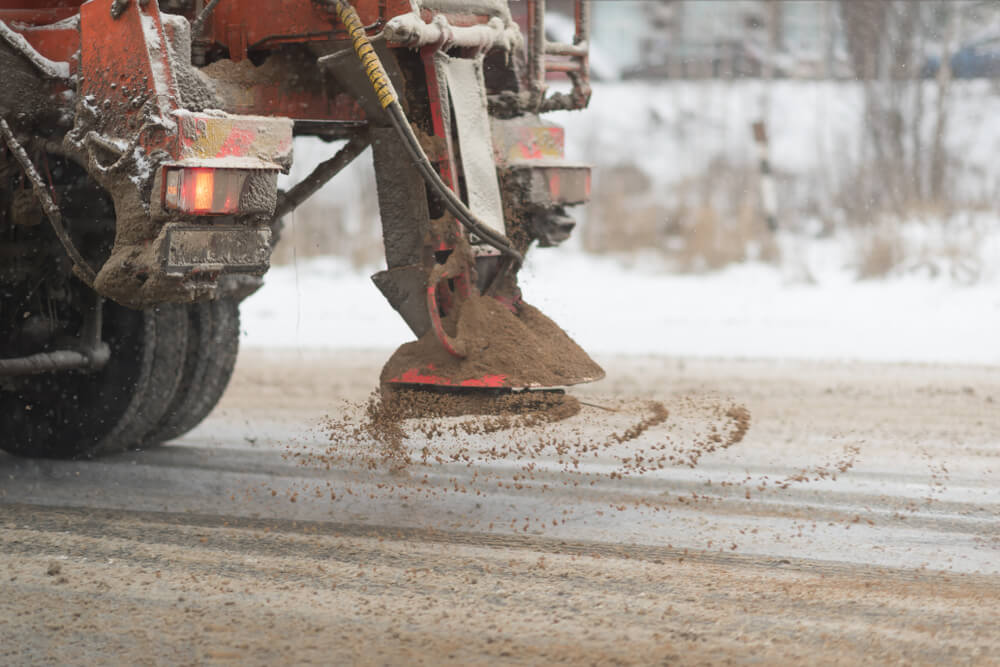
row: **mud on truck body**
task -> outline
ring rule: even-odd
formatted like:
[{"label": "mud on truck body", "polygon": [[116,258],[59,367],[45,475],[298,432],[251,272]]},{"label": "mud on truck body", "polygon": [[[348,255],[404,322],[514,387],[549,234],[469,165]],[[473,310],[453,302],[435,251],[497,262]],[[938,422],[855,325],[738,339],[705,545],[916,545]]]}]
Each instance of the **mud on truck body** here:
[{"label": "mud on truck body", "polygon": [[[464,0],[0,0],[0,448],[19,456],[88,457],[163,442],[194,428],[217,403],[234,368],[239,338],[239,301],[260,287],[282,219],[370,145],[372,150],[387,266],[373,280],[418,339],[400,349],[383,372],[382,384],[497,390],[571,384],[599,378],[604,372],[557,327],[522,301],[516,275],[529,245],[552,246],[564,239],[573,226],[564,209],[589,198],[590,170],[564,160],[562,129],[539,118],[542,112],[587,105],[587,6],[578,0],[574,44],[548,43],[544,31],[544,1]],[[294,136],[313,135],[340,147],[288,191],[279,191],[276,178],[292,164]],[[557,359],[535,368],[497,352],[556,345]],[[573,86],[569,92],[548,93],[545,75],[563,71]]]}]

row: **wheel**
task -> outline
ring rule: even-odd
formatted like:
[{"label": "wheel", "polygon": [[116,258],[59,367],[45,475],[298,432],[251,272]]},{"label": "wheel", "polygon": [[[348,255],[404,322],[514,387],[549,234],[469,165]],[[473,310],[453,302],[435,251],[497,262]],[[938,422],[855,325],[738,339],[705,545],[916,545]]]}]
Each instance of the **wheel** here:
[{"label": "wheel", "polygon": [[123,451],[140,445],[146,436],[159,422],[170,403],[181,380],[187,344],[188,320],[186,311],[182,306],[164,305],[143,311],[133,310],[106,300],[104,304],[104,338],[111,350],[110,359],[100,371],[50,373],[24,378],[11,388],[0,391],[0,430],[3,434],[0,448],[19,456],[55,458],[83,458]]},{"label": "wheel", "polygon": [[230,380],[237,357],[240,331],[238,303],[230,298],[188,306],[188,345],[181,379],[172,401],[156,427],[144,439],[144,444],[153,445],[177,438],[197,426],[211,411],[219,401]]}]

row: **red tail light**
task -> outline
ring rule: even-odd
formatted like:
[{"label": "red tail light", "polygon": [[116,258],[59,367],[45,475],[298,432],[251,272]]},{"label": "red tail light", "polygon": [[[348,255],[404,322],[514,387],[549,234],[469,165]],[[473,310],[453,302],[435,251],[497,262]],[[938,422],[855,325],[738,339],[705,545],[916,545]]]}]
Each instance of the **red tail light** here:
[{"label": "red tail light", "polygon": [[168,168],[165,173],[163,202],[165,207],[189,213],[200,214],[220,214],[237,213],[243,188],[250,172],[246,170],[206,168]]}]

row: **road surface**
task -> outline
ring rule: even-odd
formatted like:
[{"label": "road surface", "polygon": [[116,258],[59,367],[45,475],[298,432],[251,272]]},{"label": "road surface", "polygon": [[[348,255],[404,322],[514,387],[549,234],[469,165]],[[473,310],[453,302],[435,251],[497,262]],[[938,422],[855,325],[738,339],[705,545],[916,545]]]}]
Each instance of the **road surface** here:
[{"label": "road surface", "polygon": [[[88,462],[24,461],[0,455],[0,663],[136,663],[541,663],[953,663],[998,664],[1000,657],[1000,377],[993,368],[630,358],[602,358],[608,379],[570,392],[583,403],[578,415],[556,422],[465,417],[403,424],[410,436],[399,449],[372,442],[358,428],[384,352],[328,353],[244,351],[224,401],[201,427],[169,446]],[[740,415],[751,416],[744,435]]]}]

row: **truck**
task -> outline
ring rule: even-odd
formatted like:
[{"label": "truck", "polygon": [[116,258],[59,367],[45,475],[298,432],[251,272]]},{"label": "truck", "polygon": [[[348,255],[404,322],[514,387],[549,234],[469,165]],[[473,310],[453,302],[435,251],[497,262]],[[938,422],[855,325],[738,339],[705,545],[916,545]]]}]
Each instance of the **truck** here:
[{"label": "truck", "polygon": [[[381,386],[452,391],[507,392],[598,380],[604,373],[561,329],[524,301],[516,277],[528,248],[557,246],[574,228],[566,209],[589,199],[591,170],[565,158],[563,129],[541,118],[548,111],[585,108],[590,96],[587,60],[589,13],[584,0],[571,3],[576,28],[573,44],[547,41],[543,0],[0,0],[0,448],[16,456],[65,458],[90,457],[160,444],[183,435],[203,420],[219,400],[234,370],[240,337],[239,302],[261,287],[284,218],[370,147],[387,265],[371,279],[416,337],[393,355],[382,372]],[[315,136],[331,145],[330,155],[298,183],[279,190],[278,175],[289,170],[298,136]],[[557,93],[549,89],[554,75],[565,82]]]}]

